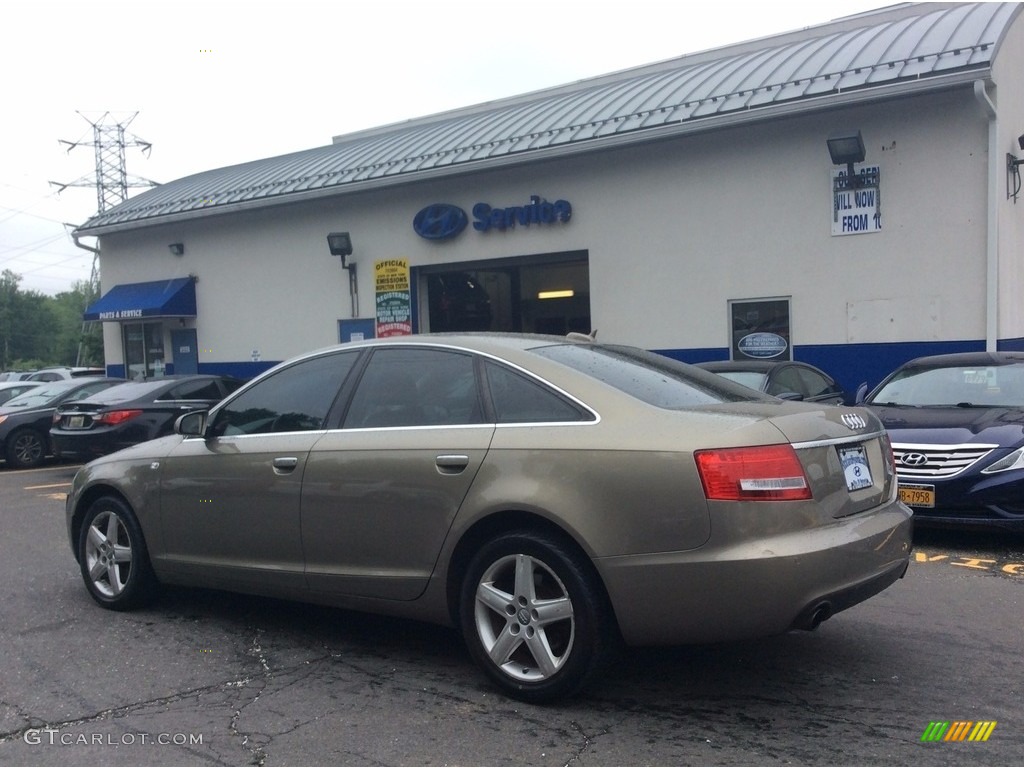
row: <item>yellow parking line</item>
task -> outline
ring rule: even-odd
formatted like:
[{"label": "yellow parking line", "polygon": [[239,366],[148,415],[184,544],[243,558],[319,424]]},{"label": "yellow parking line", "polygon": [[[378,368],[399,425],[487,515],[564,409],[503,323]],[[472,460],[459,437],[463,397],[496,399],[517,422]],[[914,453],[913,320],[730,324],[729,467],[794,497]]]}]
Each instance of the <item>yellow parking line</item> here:
[{"label": "yellow parking line", "polygon": [[28,486],[24,487],[24,490],[36,490],[52,488],[66,487],[70,487],[73,483],[68,482],[66,483],[50,484],[46,485],[32,486]]}]

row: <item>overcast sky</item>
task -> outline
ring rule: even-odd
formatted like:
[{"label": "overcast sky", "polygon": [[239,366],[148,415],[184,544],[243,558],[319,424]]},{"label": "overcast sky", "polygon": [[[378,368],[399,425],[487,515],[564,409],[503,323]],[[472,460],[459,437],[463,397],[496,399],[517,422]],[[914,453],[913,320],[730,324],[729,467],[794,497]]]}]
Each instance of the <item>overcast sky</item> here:
[{"label": "overcast sky", "polygon": [[91,255],[75,247],[61,222],[80,224],[98,210],[95,187],[69,187],[59,194],[48,182],[90,182],[95,176],[94,148],[81,145],[69,151],[58,140],[90,142],[93,122],[109,112],[123,122],[136,112],[127,135],[152,144],[148,157],[138,148],[127,148],[128,174],[162,183],[205,170],[329,144],[332,136],[500,98],[816,24],[887,5],[877,0],[821,2],[680,2],[640,0],[601,3],[596,0],[350,0],[321,1],[141,0],[5,0],[0,6],[3,121],[0,126],[0,265],[23,276],[22,287],[53,295],[90,276]]}]

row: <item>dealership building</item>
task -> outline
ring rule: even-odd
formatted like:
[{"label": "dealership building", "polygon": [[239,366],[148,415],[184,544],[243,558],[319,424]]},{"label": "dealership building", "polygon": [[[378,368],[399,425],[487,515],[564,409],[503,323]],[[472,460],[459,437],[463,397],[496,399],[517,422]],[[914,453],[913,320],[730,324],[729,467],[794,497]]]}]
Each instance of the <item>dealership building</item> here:
[{"label": "dealership building", "polygon": [[349,339],[445,330],[483,330],[555,333],[596,330],[599,340],[633,344],[690,362],[735,358],[796,359],[822,366],[851,389],[918,355],[953,351],[1024,349],[1024,196],[1019,158],[1024,158],[1024,21],[1019,3],[911,3],[485,104],[337,137],[330,145],[200,173],[153,188],[91,218],[74,235],[99,237],[103,293],[84,318],[103,323],[107,370],[115,376],[214,371],[248,377],[294,355]]}]

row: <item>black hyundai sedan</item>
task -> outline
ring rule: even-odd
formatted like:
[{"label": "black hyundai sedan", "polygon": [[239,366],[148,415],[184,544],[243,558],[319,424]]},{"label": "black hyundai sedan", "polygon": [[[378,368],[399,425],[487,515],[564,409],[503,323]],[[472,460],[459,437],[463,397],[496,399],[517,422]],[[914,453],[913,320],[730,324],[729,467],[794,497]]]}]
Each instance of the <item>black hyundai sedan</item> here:
[{"label": "black hyundai sedan", "polygon": [[62,403],[71,399],[85,397],[116,385],[124,383],[124,379],[104,378],[78,378],[44,383],[6,402],[0,409],[0,450],[6,458],[7,466],[21,469],[37,466],[49,455],[53,453],[49,431],[55,409]]},{"label": "black hyundai sedan", "polygon": [[865,404],[879,416],[889,432],[895,456],[901,500],[915,510],[915,525],[966,526],[1024,531],[1024,353],[992,353],[982,352],[923,357],[909,361],[887,377],[867,398]]},{"label": "black hyundai sedan", "polygon": [[124,383],[93,396],[66,402],[53,414],[50,436],[57,454],[64,458],[84,461],[172,433],[176,418],[186,412],[210,408],[243,384],[241,380],[215,375],[168,376],[145,381]]}]

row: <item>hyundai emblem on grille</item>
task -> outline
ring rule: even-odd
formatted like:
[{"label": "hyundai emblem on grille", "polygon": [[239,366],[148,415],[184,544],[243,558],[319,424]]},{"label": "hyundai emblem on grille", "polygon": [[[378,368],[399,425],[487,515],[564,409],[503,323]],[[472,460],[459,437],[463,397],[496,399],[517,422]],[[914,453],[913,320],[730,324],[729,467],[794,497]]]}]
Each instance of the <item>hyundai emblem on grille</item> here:
[{"label": "hyundai emblem on grille", "polygon": [[917,467],[927,464],[928,459],[925,454],[916,452],[904,454],[901,459],[902,464],[909,467]]},{"label": "hyundai emblem on grille", "polygon": [[846,413],[841,416],[841,420],[846,426],[852,430],[862,429],[867,426],[867,422],[859,415],[851,413]]}]

